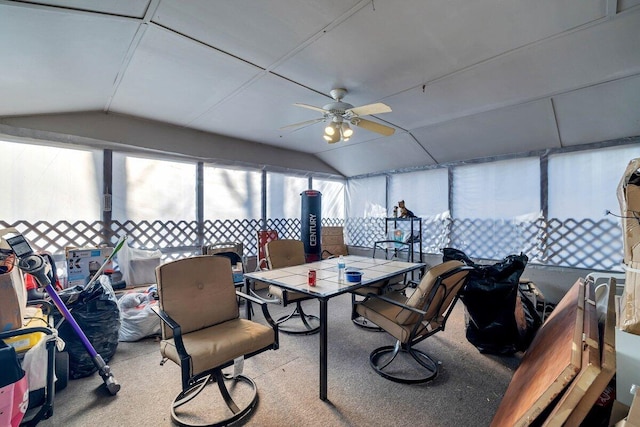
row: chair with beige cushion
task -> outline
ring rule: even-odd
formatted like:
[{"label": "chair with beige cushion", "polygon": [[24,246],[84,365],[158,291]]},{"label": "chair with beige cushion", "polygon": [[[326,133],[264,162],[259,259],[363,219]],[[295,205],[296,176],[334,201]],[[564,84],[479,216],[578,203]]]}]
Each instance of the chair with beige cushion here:
[{"label": "chair with beige cushion", "polygon": [[[411,282],[408,281],[405,273],[359,288],[352,292],[352,310],[351,319],[354,324],[362,328],[374,331],[382,331],[384,330],[372,322],[357,313],[356,308],[358,300],[371,293],[378,295],[382,295],[388,292],[395,291],[403,291]],[[377,258],[380,253],[383,253],[384,259],[400,259],[401,254],[408,254],[408,251],[390,251],[384,250],[385,246],[380,244],[382,242],[375,242],[372,257]],[[408,259],[402,259],[402,261],[408,261]],[[377,252],[378,249],[384,249],[381,251]]]},{"label": "chair with beige cushion", "polygon": [[436,377],[438,370],[438,363],[424,352],[415,348],[417,344],[436,333],[443,330],[446,322],[458,298],[468,273],[471,268],[458,261],[448,261],[430,268],[411,295],[406,297],[401,291],[390,292],[383,295],[371,294],[364,300],[356,303],[356,313],[378,325],[397,340],[394,346],[379,347],[370,354],[370,365],[380,375],[395,382],[408,383],[420,383],[429,381]]},{"label": "chair with beige cushion", "polygon": [[[258,397],[256,385],[252,379],[240,373],[243,360],[267,350],[278,348],[278,331],[263,302],[234,289],[231,271],[231,264],[228,258],[215,256],[197,256],[164,263],[156,268],[156,273],[159,302],[156,312],[162,320],[162,337],[160,348],[164,360],[169,359],[181,367],[182,390],[172,403],[171,412],[172,419],[179,425],[226,425],[239,420],[248,415],[256,405]],[[262,305],[265,317],[271,326],[240,318],[236,295]],[[215,382],[226,405],[223,409],[207,405],[203,411],[195,401],[188,405],[210,382]],[[234,375],[225,374],[221,370],[234,365]],[[231,382],[233,387],[227,388],[225,382]],[[209,417],[216,419],[209,422]]]},{"label": "chair with beige cushion", "polygon": [[[311,334],[319,332],[319,317],[305,313],[301,304],[304,300],[316,299],[306,294],[290,291],[270,284],[269,289],[269,294],[273,297],[277,298],[284,307],[295,302],[296,308],[289,314],[279,318],[276,322],[282,332],[293,334]],[[285,239],[269,241],[265,246],[265,253],[267,262],[269,269],[273,269],[300,265],[306,262],[303,242],[299,240]],[[295,320],[300,320],[301,324],[295,325]]]},{"label": "chair with beige cushion", "polygon": [[321,249],[322,247],[321,258],[324,259],[333,258],[342,255],[348,255],[348,248],[344,241],[344,232],[342,226],[323,226],[321,230]]}]

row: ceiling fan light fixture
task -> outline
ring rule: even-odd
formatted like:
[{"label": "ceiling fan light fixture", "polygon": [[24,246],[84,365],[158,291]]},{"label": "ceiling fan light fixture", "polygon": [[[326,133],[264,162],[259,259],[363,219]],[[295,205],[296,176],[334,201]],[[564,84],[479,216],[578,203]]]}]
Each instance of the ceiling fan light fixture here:
[{"label": "ceiling fan light fixture", "polygon": [[326,135],[328,134],[323,135],[323,137],[328,143],[332,144],[337,142],[341,140],[340,133],[335,131],[333,135]]},{"label": "ceiling fan light fixture", "polygon": [[346,141],[347,140],[353,135],[353,130],[352,130],[347,122],[343,122],[341,125],[341,129],[342,139]]},{"label": "ceiling fan light fixture", "polygon": [[325,131],[325,136],[333,136],[336,132],[335,126],[333,122],[326,125],[324,132]]}]

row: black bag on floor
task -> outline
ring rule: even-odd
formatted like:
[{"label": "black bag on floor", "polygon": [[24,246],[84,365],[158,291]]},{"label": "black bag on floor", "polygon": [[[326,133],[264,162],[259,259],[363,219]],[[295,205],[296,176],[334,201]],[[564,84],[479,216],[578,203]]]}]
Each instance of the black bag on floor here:
[{"label": "black bag on floor", "polygon": [[[97,282],[88,289],[78,286],[60,291],[59,295],[86,336],[99,355],[108,363],[117,350],[120,325],[120,315],[116,297],[110,285]],[[69,355],[69,378],[74,379],[88,376],[98,371],[91,357],[85,348],[80,338],[76,333],[70,323],[65,321],[59,311],[54,310],[54,319],[59,335],[66,344],[65,350]]]},{"label": "black bag on floor", "polygon": [[467,338],[481,353],[502,354],[510,354],[520,351],[526,350],[542,321],[529,299],[520,295],[519,280],[529,259],[525,254],[510,255],[494,265],[482,265],[474,263],[464,252],[451,248],[445,248],[443,261],[458,260],[474,268],[468,275],[465,285],[460,295],[467,313]]}]

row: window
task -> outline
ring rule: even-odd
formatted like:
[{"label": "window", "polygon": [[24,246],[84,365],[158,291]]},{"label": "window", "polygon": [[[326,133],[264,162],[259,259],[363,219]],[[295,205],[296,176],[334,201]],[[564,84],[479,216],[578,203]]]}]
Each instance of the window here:
[{"label": "window", "polygon": [[347,184],[347,218],[387,217],[386,200],[386,176],[378,176],[367,178],[349,180]]},{"label": "window", "polygon": [[4,172],[6,184],[3,189],[5,202],[0,205],[0,218],[7,222],[24,221],[47,221],[51,223],[63,220],[73,222],[80,220],[89,221],[101,220],[102,202],[102,151],[77,148],[72,149],[41,145],[0,141],[0,168]]},{"label": "window", "polygon": [[320,191],[322,195],[322,219],[344,219],[345,195],[345,186],[344,182],[317,179],[313,179],[313,189]]},{"label": "window", "polygon": [[261,171],[239,170],[217,167],[213,165],[204,165],[204,220],[247,219],[261,219]]},{"label": "window", "polygon": [[589,218],[595,220],[599,220],[605,218],[605,210],[609,210],[615,214],[620,214],[619,203],[616,195],[617,187],[630,160],[640,156],[640,146],[624,146],[619,147],[562,154],[550,156],[548,168],[549,192],[549,217],[563,220],[568,218],[579,219]]},{"label": "window", "polygon": [[195,179],[196,169],[196,164],[137,157],[120,153],[113,153],[113,220],[128,221],[191,221],[195,220],[196,198]]},{"label": "window", "polygon": [[289,176],[277,173],[267,173],[267,218],[271,219],[284,218],[301,218],[301,193],[308,189],[308,178]]},{"label": "window", "polygon": [[398,204],[398,201],[404,200],[407,207],[417,216],[425,218],[440,215],[448,211],[448,170],[443,168],[438,169],[393,175],[391,178],[390,193],[390,209]]},{"label": "window", "polygon": [[540,214],[540,176],[539,159],[536,157],[461,166],[454,169],[453,216],[457,218],[500,219],[535,218]]}]

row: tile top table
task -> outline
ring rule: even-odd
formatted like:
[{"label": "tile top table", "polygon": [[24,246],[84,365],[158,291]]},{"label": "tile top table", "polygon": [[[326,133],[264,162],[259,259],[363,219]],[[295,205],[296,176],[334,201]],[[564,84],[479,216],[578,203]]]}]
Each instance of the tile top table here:
[{"label": "tile top table", "polygon": [[[327,302],[331,298],[395,276],[424,268],[425,264],[348,255],[343,257],[347,271],[356,270],[362,272],[362,280],[358,283],[339,281],[337,264],[338,258],[328,259],[305,264],[277,269],[245,273],[245,286],[248,293],[251,280],[255,280],[286,289],[310,295],[318,299],[320,306],[320,399],[327,401]],[[316,286],[308,286],[308,273],[310,269],[316,270]],[[249,302],[247,306],[247,319],[251,318],[251,308]]]}]

